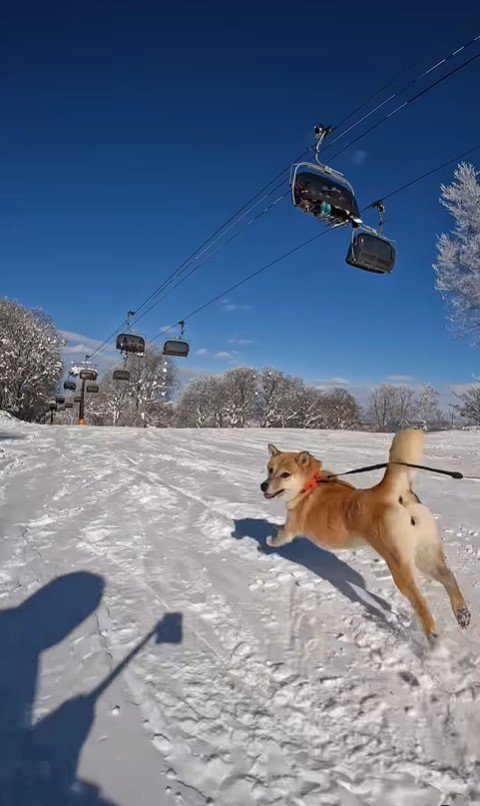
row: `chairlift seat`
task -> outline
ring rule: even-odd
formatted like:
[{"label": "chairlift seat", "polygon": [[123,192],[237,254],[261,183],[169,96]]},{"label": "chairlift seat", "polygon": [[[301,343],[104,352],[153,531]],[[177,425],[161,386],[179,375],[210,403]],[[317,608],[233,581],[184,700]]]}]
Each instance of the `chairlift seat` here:
[{"label": "chairlift seat", "polygon": [[116,343],[116,348],[121,352],[130,353],[138,355],[143,355],[145,352],[145,339],[141,336],[131,333],[125,333],[118,335]]},{"label": "chairlift seat", "polygon": [[330,174],[328,169],[308,163],[301,163],[295,166],[292,181],[292,199],[295,206],[316,217],[334,224],[344,224],[351,223],[355,226],[359,226],[362,221],[352,186],[342,176],[333,170]]},{"label": "chairlift seat", "polygon": [[71,401],[66,401],[65,404],[65,408],[73,408],[73,402]]},{"label": "chairlift seat", "polygon": [[49,410],[51,411],[55,411],[57,410],[57,406],[56,402],[50,402],[49,405]]},{"label": "chairlift seat", "polygon": [[164,345],[163,350],[164,355],[168,356],[177,357],[187,357],[189,353],[189,345],[186,341],[179,339],[174,339],[170,340],[167,340]]},{"label": "chairlift seat", "polygon": [[96,381],[98,373],[95,369],[91,368],[81,368],[79,374],[79,379],[87,381]]},{"label": "chairlift seat", "polygon": [[65,402],[65,397],[61,396],[57,396],[56,399],[56,404],[59,405],[63,405]]},{"label": "chairlift seat", "polygon": [[64,390],[69,391],[75,391],[76,389],[76,383],[73,381],[68,380],[64,382],[63,386]]},{"label": "chairlift seat", "polygon": [[130,372],[127,370],[122,369],[118,369],[113,371],[113,378],[114,380],[123,381],[129,381],[130,379]]},{"label": "chairlift seat", "polygon": [[88,384],[86,387],[87,394],[88,393],[98,393],[99,391],[99,386],[96,384]]},{"label": "chairlift seat", "polygon": [[346,262],[353,267],[359,268],[372,273],[381,274],[389,274],[394,267],[396,255],[396,251],[392,242],[385,238],[373,233],[363,231],[354,234],[346,258]]},{"label": "chairlift seat", "polygon": [[75,404],[76,403],[80,403],[82,399],[82,396],[80,395],[76,395],[73,400]]}]

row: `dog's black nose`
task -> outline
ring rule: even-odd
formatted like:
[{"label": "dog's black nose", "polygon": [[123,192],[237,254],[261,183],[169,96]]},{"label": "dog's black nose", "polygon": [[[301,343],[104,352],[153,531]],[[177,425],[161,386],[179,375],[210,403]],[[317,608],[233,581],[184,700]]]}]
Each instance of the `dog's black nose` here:
[{"label": "dog's black nose", "polygon": [[265,481],[261,483],[260,487],[262,492],[266,492],[268,488],[268,482]]}]

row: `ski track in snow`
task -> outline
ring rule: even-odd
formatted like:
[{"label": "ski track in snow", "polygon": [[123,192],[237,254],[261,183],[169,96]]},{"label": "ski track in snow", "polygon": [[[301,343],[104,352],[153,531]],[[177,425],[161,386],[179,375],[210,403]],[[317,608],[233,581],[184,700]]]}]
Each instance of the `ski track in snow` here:
[{"label": "ski track in snow", "polygon": [[[384,460],[391,437],[347,432],[142,430],[31,426],[6,419],[0,422],[1,608],[15,607],[55,576],[81,569],[102,575],[106,588],[98,610],[56,646],[43,652],[33,717],[39,720],[73,695],[91,690],[164,613],[177,611],[183,614],[183,642],[179,645],[149,643],[98,701],[94,726],[83,747],[77,777],[94,783],[119,806],[153,806],[159,804],[237,806],[463,806],[480,802],[479,620],[480,482],[455,481],[424,474],[417,478],[416,489],[437,515],[449,561],[473,612],[472,625],[466,633],[459,632],[442,587],[426,580],[421,581],[438,622],[440,641],[428,648],[407,602],[395,588],[385,564],[368,551],[332,555],[301,539],[277,552],[261,553],[273,524],[283,522],[283,507],[263,501],[258,486],[265,474],[266,444],[272,440],[284,449],[310,449],[337,471]],[[427,463],[480,475],[479,433],[455,432],[427,435]],[[373,474],[360,478],[364,487],[379,478]]]}]

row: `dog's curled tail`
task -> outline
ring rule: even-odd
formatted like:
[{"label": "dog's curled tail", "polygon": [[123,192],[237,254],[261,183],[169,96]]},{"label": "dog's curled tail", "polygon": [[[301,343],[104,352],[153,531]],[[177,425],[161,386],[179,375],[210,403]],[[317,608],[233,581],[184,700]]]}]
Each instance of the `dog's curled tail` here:
[{"label": "dog's curled tail", "polygon": [[405,429],[395,435],[389,453],[389,463],[383,479],[379,486],[389,493],[398,497],[410,490],[416,470],[401,463],[419,464],[423,453],[424,443],[424,435],[422,431],[417,429]]}]

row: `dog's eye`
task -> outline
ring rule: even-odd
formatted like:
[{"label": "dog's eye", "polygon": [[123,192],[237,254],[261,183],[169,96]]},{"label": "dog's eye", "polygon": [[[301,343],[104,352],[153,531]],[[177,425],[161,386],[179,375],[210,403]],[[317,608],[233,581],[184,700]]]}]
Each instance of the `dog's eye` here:
[{"label": "dog's eye", "polygon": [[273,468],[269,468],[268,470],[268,474],[271,475],[273,471]]},{"label": "dog's eye", "polygon": [[290,477],[291,474],[287,472],[284,472],[281,474],[281,478],[285,478],[285,479]]}]

